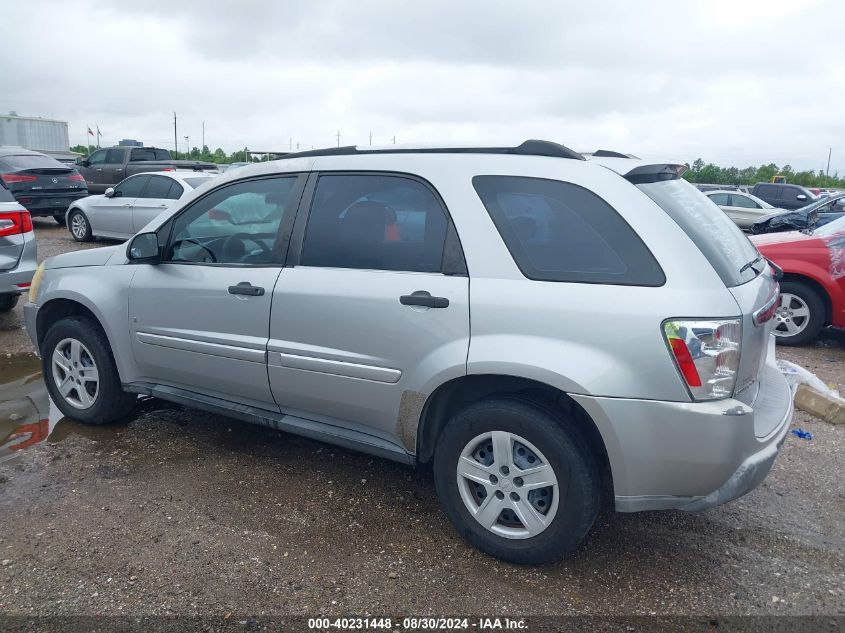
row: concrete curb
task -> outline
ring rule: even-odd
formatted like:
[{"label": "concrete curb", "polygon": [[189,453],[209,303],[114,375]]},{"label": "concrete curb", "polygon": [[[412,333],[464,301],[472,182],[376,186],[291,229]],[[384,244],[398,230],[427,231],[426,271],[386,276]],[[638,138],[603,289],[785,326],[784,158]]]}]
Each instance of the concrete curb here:
[{"label": "concrete curb", "polygon": [[797,408],[823,420],[831,424],[845,424],[845,401],[820,392],[804,384],[800,384],[798,387],[794,397],[794,403]]}]

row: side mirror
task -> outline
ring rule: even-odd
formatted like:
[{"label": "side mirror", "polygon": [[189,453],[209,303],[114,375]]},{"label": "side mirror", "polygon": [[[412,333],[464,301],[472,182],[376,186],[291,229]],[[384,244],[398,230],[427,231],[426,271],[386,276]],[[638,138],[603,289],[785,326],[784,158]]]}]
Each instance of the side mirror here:
[{"label": "side mirror", "polygon": [[90,166],[90,162],[88,159],[79,157],[81,158],[77,158],[77,163],[82,166],[84,167],[88,167]]},{"label": "side mirror", "polygon": [[800,194],[796,196],[796,200],[801,201],[805,201],[807,200],[807,196],[803,194]]},{"label": "side mirror", "polygon": [[110,198],[114,197],[115,193],[115,189],[112,187],[110,187],[105,190],[104,195],[106,198]]},{"label": "side mirror", "polygon": [[158,237],[156,233],[151,232],[149,233],[142,233],[135,236],[129,241],[127,248],[127,257],[131,263],[138,264],[146,263],[149,264],[156,264],[160,263],[161,257],[158,242]]}]

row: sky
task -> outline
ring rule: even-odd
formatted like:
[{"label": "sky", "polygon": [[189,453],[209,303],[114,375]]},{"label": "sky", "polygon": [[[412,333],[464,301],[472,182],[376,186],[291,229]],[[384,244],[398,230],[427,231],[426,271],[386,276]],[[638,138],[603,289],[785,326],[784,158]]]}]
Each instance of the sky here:
[{"label": "sky", "polygon": [[103,146],[127,137],[173,149],[173,112],[177,112],[179,147],[202,145],[202,123],[209,148],[266,150],[307,149],[338,145],[372,144],[492,141],[507,143],[533,138],[553,140],[580,151],[609,149],[641,155],[740,166],[773,162],[799,169],[825,169],[832,148],[831,172],[845,173],[845,2],[814,0],[764,0],[536,2],[414,0],[202,1],[0,0],[3,61],[0,65],[0,111],[68,120],[71,144],[85,144],[87,126],[100,126]]}]

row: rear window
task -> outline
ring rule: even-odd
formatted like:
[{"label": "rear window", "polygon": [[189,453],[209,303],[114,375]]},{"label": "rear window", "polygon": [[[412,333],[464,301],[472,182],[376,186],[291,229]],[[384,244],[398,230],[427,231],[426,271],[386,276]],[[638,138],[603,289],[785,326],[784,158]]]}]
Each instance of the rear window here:
[{"label": "rear window", "polygon": [[168,160],[170,159],[169,151],[165,150],[152,148],[139,148],[135,149],[132,149],[130,153],[130,162],[145,161]]},{"label": "rear window", "polygon": [[1,183],[0,185],[0,203],[11,202],[15,202],[15,199],[11,192],[6,189]]},{"label": "rear window", "polygon": [[[683,179],[674,179],[636,185],[663,209],[684,231],[708,260],[727,287],[740,285],[756,277],[758,273],[752,268],[741,269],[760,256],[756,249],[733,221],[710,200],[693,186]],[[755,266],[759,272],[762,266]]]},{"label": "rear window", "polygon": [[50,157],[43,155],[8,155],[3,157],[3,162],[7,164],[11,169],[16,170],[41,169],[46,168],[50,169],[61,168],[67,169],[67,166]]},{"label": "rear window", "polygon": [[650,286],[659,286],[665,283],[665,277],[658,263],[637,234],[611,206],[592,192],[574,184],[539,178],[500,176],[478,176],[473,179],[473,184],[521,272],[531,280]]}]

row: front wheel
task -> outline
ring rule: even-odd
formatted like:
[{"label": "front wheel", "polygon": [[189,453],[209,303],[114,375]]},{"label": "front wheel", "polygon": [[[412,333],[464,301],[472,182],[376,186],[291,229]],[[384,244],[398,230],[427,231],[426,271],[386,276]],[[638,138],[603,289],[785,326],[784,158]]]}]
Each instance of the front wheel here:
[{"label": "front wheel", "polygon": [[68,221],[69,229],[74,240],[80,242],[87,242],[92,240],[92,234],[90,224],[86,216],[79,209],[72,209],[69,213]]},{"label": "front wheel", "polygon": [[437,494],[444,511],[462,537],[484,552],[506,561],[522,564],[537,564],[556,560],[578,547],[593,524],[600,506],[600,475],[595,457],[575,427],[557,412],[527,400],[502,398],[474,403],[458,413],[447,425],[437,442],[434,459],[434,475]]},{"label": "front wheel", "polygon": [[137,399],[136,394],[128,394],[123,391],[107,338],[97,322],[85,317],[68,317],[55,322],[47,332],[41,348],[43,373],[48,391],[53,401],[65,416],[89,424],[105,424],[126,416],[132,409]]},{"label": "front wheel", "polygon": [[779,344],[788,345],[803,345],[810,342],[816,338],[824,325],[825,317],[824,303],[818,293],[811,287],[804,283],[792,281],[785,281],[780,283],[780,303],[775,314],[776,325],[773,332]]}]

